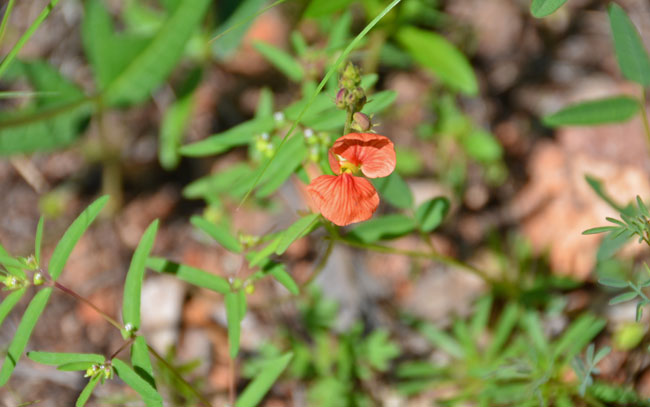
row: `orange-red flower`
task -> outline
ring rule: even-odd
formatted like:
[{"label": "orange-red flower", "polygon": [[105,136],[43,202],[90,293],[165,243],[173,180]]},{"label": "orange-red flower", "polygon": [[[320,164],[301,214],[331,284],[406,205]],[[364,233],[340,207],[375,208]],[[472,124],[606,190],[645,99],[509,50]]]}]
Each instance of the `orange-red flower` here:
[{"label": "orange-red flower", "polygon": [[313,180],[307,188],[314,204],[324,217],[336,224],[342,226],[369,219],[378,207],[379,197],[374,187],[367,179],[357,176],[362,174],[369,178],[387,177],[394,170],[396,162],[394,147],[393,143],[386,137],[370,133],[350,133],[338,139],[329,151],[329,161],[331,169],[336,175],[322,175]]}]

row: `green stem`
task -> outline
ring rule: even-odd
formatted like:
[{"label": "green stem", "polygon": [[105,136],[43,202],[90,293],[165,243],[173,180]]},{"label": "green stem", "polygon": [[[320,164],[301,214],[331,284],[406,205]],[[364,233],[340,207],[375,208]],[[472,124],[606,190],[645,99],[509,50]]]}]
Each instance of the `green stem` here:
[{"label": "green stem", "polygon": [[204,405],[208,407],[212,407],[211,403],[203,396],[189,383],[184,379],[174,366],[173,366],[165,359],[153,348],[147,343],[147,347],[150,353],[165,366],[168,370],[194,394]]},{"label": "green stem", "polygon": [[350,131],[351,125],[353,120],[353,116],[354,112],[350,109],[348,110],[347,111],[346,120],[345,122],[343,135],[347,135]]},{"label": "green stem", "polygon": [[650,150],[650,124],[648,120],[646,109],[646,94],[645,89],[642,89],[641,108],[642,112],[641,113],[642,120],[644,125],[644,129],[646,136],[648,140],[648,147]]},{"label": "green stem", "polygon": [[42,23],[48,16],[52,10],[60,0],[51,0],[49,3],[38,16],[35,20],[12,48],[4,59],[0,63],[0,78],[18,53]]},{"label": "green stem", "polygon": [[2,22],[0,25],[0,44],[1,46],[3,40],[6,28],[7,22],[8,24],[9,17],[11,14],[12,9],[15,2],[15,0],[9,0],[3,17]]},{"label": "green stem", "polygon": [[123,330],[124,328],[121,324],[104,312],[91,302],[82,296],[65,286],[57,282],[53,282],[53,286],[58,289],[87,305],[93,309],[98,313],[108,322],[119,330]]}]

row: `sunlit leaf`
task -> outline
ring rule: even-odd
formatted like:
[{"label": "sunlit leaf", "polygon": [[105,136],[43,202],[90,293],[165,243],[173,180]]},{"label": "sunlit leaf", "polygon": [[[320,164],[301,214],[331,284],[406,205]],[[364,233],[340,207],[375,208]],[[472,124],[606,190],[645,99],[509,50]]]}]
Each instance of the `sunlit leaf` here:
[{"label": "sunlit leaf", "polygon": [[239,292],[228,292],[225,296],[225,303],[227,316],[228,330],[229,351],[230,357],[234,359],[237,355],[239,350],[240,332],[240,324],[243,317],[243,313],[241,309],[240,298]]},{"label": "sunlit leaf", "polygon": [[624,96],[614,97],[589,101],[580,103],[566,107],[558,112],[544,117],[543,120],[544,124],[551,127],[568,126],[578,126],[593,125],[622,122],[627,120],[636,115],[639,110],[640,105],[638,100]]},{"label": "sunlit leaf", "polygon": [[304,75],[304,71],[301,65],[291,55],[280,49],[261,41],[256,41],[253,45],[257,51],[261,53],[273,66],[289,78],[295,82],[301,81]]},{"label": "sunlit leaf", "polygon": [[415,216],[421,230],[428,233],[436,229],[441,224],[448,212],[450,207],[450,203],[448,199],[444,197],[437,197],[426,201],[419,206],[416,211]]},{"label": "sunlit leaf", "polygon": [[218,225],[211,222],[202,217],[194,215],[190,218],[190,222],[195,226],[207,234],[226,249],[235,253],[240,253],[243,249],[239,240],[234,237],[226,226],[222,225]]},{"label": "sunlit leaf", "polygon": [[31,351],[26,354],[33,361],[43,364],[55,366],[71,363],[80,362],[88,362],[98,364],[104,363],[105,359],[104,355],[97,354],[75,353],[44,352],[42,351]]},{"label": "sunlit leaf", "polygon": [[608,11],[614,42],[617,59],[622,72],[625,77],[630,80],[638,83],[645,87],[650,86],[650,60],[637,30],[623,9],[615,3],[611,3]]},{"label": "sunlit leaf", "polygon": [[133,369],[120,359],[112,359],[112,365],[116,374],[130,387],[140,395],[148,406],[157,406],[162,407],[163,405],[162,397],[150,383],[145,380],[133,370]]},{"label": "sunlit leaf", "polygon": [[266,394],[280,375],[286,368],[293,357],[293,353],[288,353],[277,358],[271,359],[265,362],[260,372],[247,386],[238,398],[235,404],[236,407],[257,407]]},{"label": "sunlit leaf", "polygon": [[7,295],[5,297],[0,304],[0,327],[4,320],[14,307],[20,300],[25,293],[26,288],[20,288],[20,289],[13,291]]},{"label": "sunlit leaf", "polygon": [[547,16],[551,14],[561,7],[567,0],[532,0],[530,8],[531,13],[534,17],[538,18],[542,18]]},{"label": "sunlit leaf", "polygon": [[205,271],[189,266],[172,262],[162,258],[152,257],[147,260],[147,267],[157,272],[173,274],[178,278],[191,284],[224,294],[230,292],[230,285],[226,279]]},{"label": "sunlit leaf", "polygon": [[279,255],[283,254],[293,242],[304,236],[311,228],[319,217],[319,214],[310,214],[299,219],[280,235],[279,242],[277,247],[275,253]]},{"label": "sunlit leaf", "polygon": [[377,190],[381,197],[397,208],[406,209],[413,207],[413,195],[409,186],[397,172],[393,172],[387,177],[371,179],[371,182]]},{"label": "sunlit leaf", "polygon": [[82,391],[76,401],[75,407],[84,407],[86,403],[90,397],[94,389],[99,382],[102,375],[98,374],[91,378]]},{"label": "sunlit leaf", "polygon": [[359,224],[349,231],[349,236],[353,237],[365,243],[372,243],[382,239],[387,239],[399,237],[412,232],[416,226],[415,221],[411,218],[401,214],[391,214],[375,218]]}]

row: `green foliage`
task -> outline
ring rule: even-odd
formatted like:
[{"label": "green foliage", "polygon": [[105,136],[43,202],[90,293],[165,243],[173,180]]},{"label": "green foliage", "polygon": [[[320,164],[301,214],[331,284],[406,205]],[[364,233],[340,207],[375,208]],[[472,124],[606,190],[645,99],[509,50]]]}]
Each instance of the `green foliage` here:
[{"label": "green foliage", "polygon": [[423,202],[417,209],[415,215],[416,221],[417,219],[419,229],[424,232],[431,232],[437,228],[441,224],[448,212],[450,207],[450,203],[448,199],[444,197],[437,197]]},{"label": "green foliage", "polygon": [[220,244],[226,249],[239,254],[243,249],[239,241],[233,236],[225,225],[217,225],[199,216],[191,216],[190,222],[196,227],[203,231]]},{"label": "green foliage", "polygon": [[387,177],[371,179],[371,183],[375,186],[381,197],[385,199],[392,205],[398,208],[405,209],[413,207],[413,195],[408,185],[404,180],[397,172],[393,172]]},{"label": "green foliage", "polygon": [[349,236],[365,243],[373,243],[382,239],[389,239],[403,236],[411,232],[417,227],[414,218],[399,214],[393,214],[374,218],[360,224],[349,231]]},{"label": "green foliage", "polygon": [[82,362],[87,363],[87,368],[81,368],[78,370],[85,370],[93,364],[99,364],[104,363],[105,359],[104,356],[97,354],[69,353],[46,352],[36,351],[27,352],[27,356],[34,361],[43,364],[56,366],[60,366],[72,363]]},{"label": "green foliage", "polygon": [[229,351],[230,357],[234,359],[237,355],[239,351],[240,339],[240,324],[245,314],[245,307],[242,307],[241,297],[245,295],[242,291],[234,291],[232,292],[228,292],[225,296],[225,302],[228,326],[228,333]]},{"label": "green foliage", "polygon": [[28,63],[14,63],[21,74],[26,77],[34,90],[38,92],[26,107],[17,111],[0,113],[0,156],[30,153],[38,151],[48,151],[68,146],[75,141],[79,134],[83,122],[88,116],[91,110],[88,101],[81,90],[48,64],[36,61]]},{"label": "green foliage", "polygon": [[284,51],[264,42],[258,41],[254,43],[255,49],[261,53],[273,66],[293,81],[298,82],[302,80],[304,76],[304,71],[302,67],[298,62],[294,60],[292,56]]},{"label": "green foliage", "polygon": [[650,59],[646,51],[639,34],[635,27],[623,9],[615,3],[611,3],[608,11],[617,59],[621,70],[624,76],[628,79],[646,87],[650,85]]},{"label": "green foliage", "polygon": [[238,398],[235,407],[254,407],[258,405],[271,387],[288,365],[293,357],[292,352],[285,355],[265,361],[260,371],[251,382],[246,387]]},{"label": "green foliage", "polygon": [[145,404],[149,407],[163,406],[163,402],[162,397],[151,384],[137,373],[128,365],[120,359],[112,359],[112,365],[115,372],[125,383],[139,394],[145,402]]},{"label": "green foliage", "polygon": [[400,44],[410,55],[416,61],[431,71],[443,82],[451,87],[469,95],[476,95],[478,91],[478,84],[473,69],[464,55],[453,45],[443,37],[435,33],[418,29],[414,27],[407,26],[402,28],[397,32],[396,37]]},{"label": "green foliage", "polygon": [[640,105],[638,100],[624,96],[614,97],[589,101],[576,104],[564,108],[560,111],[544,117],[543,120],[544,124],[551,127],[568,126],[576,126],[593,125],[622,122],[627,120],[636,115],[639,110]]},{"label": "green foliage", "polygon": [[144,278],[147,259],[153,246],[158,226],[158,221],[154,220],[149,226],[143,235],[134,253],[126,278],[124,289],[122,314],[126,329],[124,335],[128,336],[137,331],[140,326],[140,305],[142,282]]},{"label": "green foliage", "polygon": [[193,267],[172,262],[162,258],[152,257],[147,260],[147,267],[157,272],[172,274],[178,278],[191,284],[211,290],[223,294],[230,292],[230,285],[227,280],[208,272]]},{"label": "green foliage", "polygon": [[604,357],[608,355],[611,350],[612,349],[606,346],[602,348],[594,355],[595,346],[591,343],[587,348],[585,359],[584,361],[577,357],[573,359],[572,366],[577,375],[580,382],[579,392],[581,396],[585,395],[587,388],[593,385],[593,381],[592,374],[599,375],[599,370],[596,366]]},{"label": "green foliage", "polygon": [[538,18],[542,18],[547,16],[553,13],[563,5],[568,0],[532,0],[530,8],[531,13],[534,17]]},{"label": "green foliage", "polygon": [[293,224],[285,231],[280,234],[278,245],[275,251],[276,254],[281,255],[286,251],[293,242],[304,236],[318,224],[318,214],[311,214],[301,218]]}]

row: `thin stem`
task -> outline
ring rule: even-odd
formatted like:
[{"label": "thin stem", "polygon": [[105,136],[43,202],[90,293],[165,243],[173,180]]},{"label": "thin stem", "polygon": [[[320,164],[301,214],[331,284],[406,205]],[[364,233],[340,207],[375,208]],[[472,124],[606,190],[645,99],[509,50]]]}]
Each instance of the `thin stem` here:
[{"label": "thin stem", "polygon": [[642,89],[641,106],[641,111],[642,109],[641,115],[644,126],[645,133],[648,140],[648,147],[650,150],[650,124],[648,120],[646,109],[646,94],[645,89]]},{"label": "thin stem", "polygon": [[235,404],[236,395],[235,388],[235,359],[229,356],[229,402],[230,406],[234,406]]},{"label": "thin stem", "polygon": [[324,268],[330,256],[333,251],[334,244],[334,240],[330,240],[330,241],[323,257],[319,262],[310,276],[300,287],[302,289],[310,285],[320,274]]},{"label": "thin stem", "polygon": [[344,237],[336,236],[332,236],[333,239],[346,245],[352,247],[366,249],[382,253],[405,255],[405,256],[417,258],[426,258],[445,264],[463,269],[472,273],[478,276],[488,283],[493,284],[496,282],[482,271],[470,265],[447,256],[441,254],[415,251],[396,248],[375,244],[358,242]]},{"label": "thin stem", "polygon": [[208,407],[212,407],[211,403],[195,389],[190,383],[186,381],[176,369],[153,348],[147,343],[147,347],[150,353],[166,367],[170,372],[190,390],[191,390],[194,395],[198,397],[203,404]]},{"label": "thin stem", "polygon": [[347,112],[346,120],[345,122],[343,135],[347,135],[350,131],[351,126],[354,112],[350,109],[348,109]]},{"label": "thin stem", "polygon": [[60,0],[51,0],[47,6],[42,11],[35,20],[12,48],[4,59],[0,63],[0,78],[9,66],[9,65],[17,55],[24,45],[31,37],[37,29],[48,16],[53,9]]},{"label": "thin stem", "polygon": [[117,357],[120,353],[134,342],[135,338],[135,336],[130,338],[121,345],[109,358],[109,360],[111,360]]},{"label": "thin stem", "polygon": [[3,17],[2,22],[0,25],[0,44],[1,46],[3,40],[6,28],[6,26],[8,22],[15,0],[9,0]]},{"label": "thin stem", "polygon": [[121,324],[104,312],[91,302],[82,296],[65,286],[57,282],[53,282],[53,286],[67,294],[82,302],[90,307],[100,314],[104,319],[119,330],[123,330],[124,328]]}]

